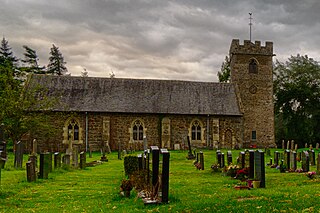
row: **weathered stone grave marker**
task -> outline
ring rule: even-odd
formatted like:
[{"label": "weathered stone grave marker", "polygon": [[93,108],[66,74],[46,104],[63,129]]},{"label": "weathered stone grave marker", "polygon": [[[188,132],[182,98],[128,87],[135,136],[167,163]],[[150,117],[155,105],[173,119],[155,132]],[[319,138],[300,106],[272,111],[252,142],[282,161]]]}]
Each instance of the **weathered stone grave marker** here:
[{"label": "weathered stone grave marker", "polygon": [[291,150],[294,150],[294,144],[295,146],[294,140],[291,140]]},{"label": "weathered stone grave marker", "polygon": [[228,165],[232,164],[232,152],[231,151],[227,151],[227,161]]},{"label": "weathered stone grave marker", "polygon": [[282,148],[284,151],[285,147],[285,143],[283,139],[282,141]]},{"label": "weathered stone grave marker", "polygon": [[255,171],[254,173],[255,167],[254,169],[255,165],[254,167],[255,163],[254,154],[255,153],[254,150],[249,150],[249,166],[248,164],[249,168],[249,172],[248,177],[250,178],[254,178],[254,177]]},{"label": "weathered stone grave marker", "polygon": [[274,163],[277,167],[279,165],[279,161],[280,153],[277,151],[275,151],[274,154]]},{"label": "weathered stone grave marker", "polygon": [[317,162],[317,173],[319,176],[320,172],[320,153],[318,153]]},{"label": "weathered stone grave marker", "polygon": [[312,166],[316,165],[315,164],[315,151],[314,150],[310,150],[309,152],[310,164]]},{"label": "weathered stone grave marker", "polygon": [[316,150],[320,149],[319,148],[319,143],[316,143]]},{"label": "weathered stone grave marker", "polygon": [[285,163],[287,170],[290,170],[291,166],[290,168],[290,150],[286,150],[284,154],[285,158]]},{"label": "weathered stone grave marker", "polygon": [[287,144],[287,146],[286,150],[290,150],[290,141],[288,139]]},{"label": "weathered stone grave marker", "polygon": [[303,172],[308,172],[309,170],[309,153],[307,151],[303,151],[302,154],[302,159],[301,157],[302,163],[302,168]]},{"label": "weathered stone grave marker", "polygon": [[59,152],[55,152],[57,153],[54,153],[54,168],[56,169],[61,167],[61,154]]},{"label": "weathered stone grave marker", "polygon": [[221,153],[221,162],[220,163],[222,169],[225,165],[225,157],[224,153]]},{"label": "weathered stone grave marker", "polygon": [[30,182],[35,182],[36,180],[36,167],[34,162],[30,161],[29,160],[26,164],[27,176],[27,181]]},{"label": "weathered stone grave marker", "polygon": [[[204,155],[202,151],[200,151],[199,155],[200,153],[200,169],[203,170],[204,170]],[[222,152],[223,156],[223,160],[224,159],[224,155]]]},{"label": "weathered stone grave marker", "polygon": [[17,168],[22,168],[23,159],[24,147],[22,142],[20,141],[19,141],[16,143],[16,147],[14,161],[14,167]]},{"label": "weathered stone grave marker", "polygon": [[80,169],[85,169],[86,167],[86,154],[83,150],[81,153],[80,151]]},{"label": "weathered stone grave marker", "polygon": [[297,168],[297,155],[296,151],[292,151],[291,154],[291,168],[294,172]]},{"label": "weathered stone grave marker", "polygon": [[[167,149],[161,149],[161,153],[163,158],[162,161],[162,188],[161,203],[168,203],[169,191],[169,164],[170,154]],[[201,160],[201,155],[200,158]]]},{"label": "weathered stone grave marker", "polygon": [[192,160],[190,159],[195,159],[195,154],[194,156],[191,149],[190,138],[191,137],[187,136],[188,148],[189,149],[187,159]]},{"label": "weathered stone grave marker", "polygon": [[48,179],[49,170],[50,158],[50,153],[41,153],[40,156],[40,164],[39,179]]}]

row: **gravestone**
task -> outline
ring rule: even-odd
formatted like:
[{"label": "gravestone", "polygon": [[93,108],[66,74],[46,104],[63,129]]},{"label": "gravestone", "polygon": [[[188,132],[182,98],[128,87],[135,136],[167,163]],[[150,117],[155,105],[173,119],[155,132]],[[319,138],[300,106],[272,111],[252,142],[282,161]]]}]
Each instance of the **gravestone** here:
[{"label": "gravestone", "polygon": [[50,153],[41,153],[40,156],[40,164],[39,179],[48,179],[50,158]]},{"label": "gravestone", "polygon": [[290,170],[291,166],[290,168],[290,150],[286,150],[285,153],[285,163],[287,170]]},{"label": "gravestone", "polygon": [[[168,203],[169,191],[169,166],[170,154],[167,149],[161,149],[161,153],[163,158],[162,159],[162,178],[161,185],[162,187],[161,192],[162,190],[161,199],[161,203]],[[201,157],[200,158],[201,160]]]},{"label": "gravestone", "polygon": [[78,150],[76,147],[74,150],[73,148],[72,159],[72,166],[76,168],[78,167]]},{"label": "gravestone", "polygon": [[295,150],[297,153],[298,148],[298,144],[295,144]]},{"label": "gravestone", "polygon": [[139,154],[137,155],[138,159],[138,169],[141,170],[143,169],[143,158],[142,154]]},{"label": "gravestone", "polygon": [[301,155],[302,155],[301,162],[302,160],[302,168],[303,172],[308,172],[309,170],[309,153],[307,151],[303,151]]},{"label": "gravestone", "polygon": [[227,151],[227,161],[228,165],[232,164],[232,152],[231,151]]},{"label": "gravestone", "polygon": [[29,160],[26,164],[27,176],[27,181],[30,182],[35,182],[36,180],[36,167],[34,162],[30,161]]},{"label": "gravestone", "polygon": [[294,151],[292,151],[291,154],[291,169],[294,171],[298,170],[297,169],[297,153]]},{"label": "gravestone", "polygon": [[55,152],[57,153],[54,153],[54,168],[56,169],[61,167],[61,154],[59,152]]},{"label": "gravestone", "polygon": [[240,157],[241,161],[241,168],[245,168],[246,164],[245,166],[245,152],[240,152],[241,159]]},{"label": "gravestone", "polygon": [[255,163],[254,160],[255,162],[254,157],[254,152],[255,154],[254,150],[249,150],[249,172],[248,177],[253,179],[254,177],[254,167]]},{"label": "gravestone", "polygon": [[310,150],[309,152],[310,164],[311,166],[315,166],[315,151],[314,150]]},{"label": "gravestone", "polygon": [[80,169],[85,169],[86,165],[86,154],[83,150],[80,154]]},{"label": "gravestone", "polygon": [[152,161],[152,186],[155,187],[156,187],[156,186],[158,182],[159,166],[159,150],[158,146],[151,146],[150,149],[151,147]]},{"label": "gravestone", "polygon": [[[200,153],[200,166],[201,168],[199,169],[204,170],[204,156],[202,151],[200,151],[199,155]],[[223,160],[224,159],[224,155],[222,152],[223,156]]]},{"label": "gravestone", "polygon": [[143,144],[144,150],[147,150],[148,148],[147,137],[145,136],[143,136]]},{"label": "gravestone", "polygon": [[294,140],[291,140],[291,150],[294,150],[294,144],[295,146]]},{"label": "gravestone", "polygon": [[275,151],[274,154],[274,163],[277,167],[279,165],[279,161],[280,153],[277,151]]},{"label": "gravestone", "polygon": [[320,149],[319,148],[319,143],[316,143],[316,150]]},{"label": "gravestone", "polygon": [[1,184],[1,170],[4,169],[5,164],[7,160],[7,159],[4,152],[2,151],[0,151],[0,186]]},{"label": "gravestone", "polygon": [[19,140],[16,144],[16,146],[14,161],[14,167],[17,168],[22,168],[23,158],[24,147],[22,142],[20,141]]},{"label": "gravestone", "polygon": [[290,141],[288,139],[287,144],[287,146],[286,150],[290,150]]},{"label": "gravestone", "polygon": [[258,150],[254,152],[254,160],[255,164],[254,165],[255,175],[255,179],[259,180],[260,182],[260,186],[261,188],[265,188],[266,184],[265,183],[265,167],[264,156],[264,152]]},{"label": "gravestone", "polygon": [[317,162],[317,174],[320,175],[320,153],[318,153]]},{"label": "gravestone", "polygon": [[35,139],[33,139],[32,144],[32,151],[31,155],[37,155],[37,140]]},{"label": "gravestone", "polygon": [[305,148],[308,148],[308,144],[306,142],[305,144]]},{"label": "gravestone", "polygon": [[219,150],[216,151],[217,164],[219,164],[219,167],[222,168],[221,161],[221,157],[222,159],[221,155],[221,151]]},{"label": "gravestone", "polygon": [[48,167],[49,173],[52,172],[52,155],[50,152],[48,155]]},{"label": "gravestone", "polygon": [[188,149],[189,149],[187,158],[188,160],[195,159],[195,154],[194,156],[191,149],[190,138],[191,137],[187,136],[188,145]]},{"label": "gravestone", "polygon": [[108,160],[106,156],[106,148],[107,150],[105,142],[102,142],[101,152],[101,156],[100,161],[107,162],[108,162]]},{"label": "gravestone", "polygon": [[71,157],[70,154],[65,154],[63,157],[63,163],[68,166],[70,166],[71,161]]},{"label": "gravestone", "polygon": [[221,153],[221,168],[225,167],[225,154],[223,153]]},{"label": "gravestone", "polygon": [[282,148],[284,151],[285,147],[285,143],[283,139],[282,141]]}]

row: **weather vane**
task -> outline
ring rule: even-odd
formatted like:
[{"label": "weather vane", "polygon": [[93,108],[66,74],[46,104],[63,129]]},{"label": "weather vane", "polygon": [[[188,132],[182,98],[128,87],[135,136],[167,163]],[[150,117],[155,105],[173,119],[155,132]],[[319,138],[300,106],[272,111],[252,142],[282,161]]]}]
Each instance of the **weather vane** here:
[{"label": "weather vane", "polygon": [[252,12],[250,12],[249,15],[250,15],[249,19],[249,23],[250,35],[250,43],[252,39]]}]

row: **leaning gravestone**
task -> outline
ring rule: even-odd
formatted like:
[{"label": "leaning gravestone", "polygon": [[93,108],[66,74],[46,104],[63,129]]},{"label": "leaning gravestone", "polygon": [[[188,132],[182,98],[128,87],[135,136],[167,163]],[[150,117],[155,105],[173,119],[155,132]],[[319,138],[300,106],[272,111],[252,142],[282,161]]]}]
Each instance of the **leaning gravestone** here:
[{"label": "leaning gravestone", "polygon": [[195,159],[195,155],[192,154],[191,146],[190,142],[190,138],[191,137],[187,136],[188,145],[188,149],[189,149],[187,158],[188,160]]},{"label": "leaning gravestone", "polygon": [[260,186],[261,188],[265,188],[265,167],[264,156],[264,152],[258,150],[254,152],[254,156],[255,164],[254,168],[255,172],[255,179],[259,180],[260,182]]}]

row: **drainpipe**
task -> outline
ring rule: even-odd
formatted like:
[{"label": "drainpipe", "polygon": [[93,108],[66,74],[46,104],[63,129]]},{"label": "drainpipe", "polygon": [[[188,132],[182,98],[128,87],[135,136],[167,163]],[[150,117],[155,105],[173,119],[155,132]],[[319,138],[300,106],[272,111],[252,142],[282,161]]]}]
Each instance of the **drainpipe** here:
[{"label": "drainpipe", "polygon": [[86,148],[86,152],[88,152],[88,114],[89,113],[85,112],[86,118],[85,133],[85,140]]}]

